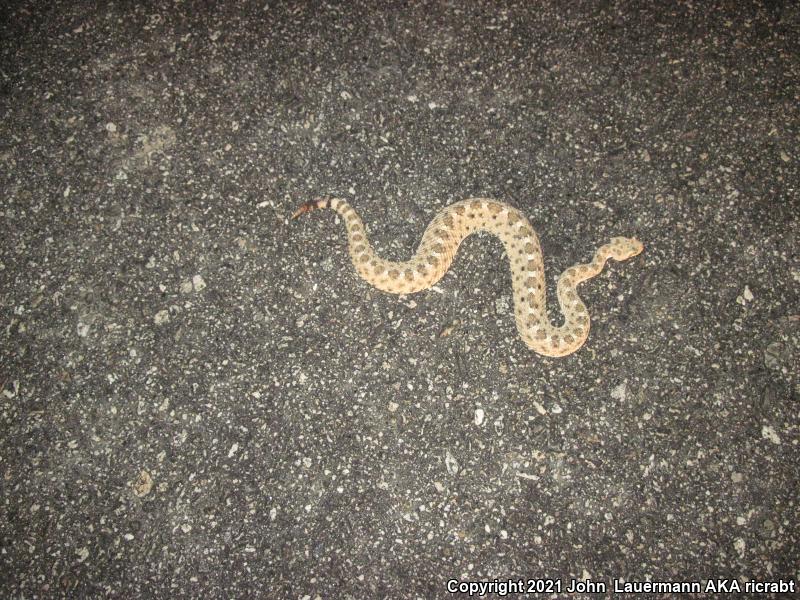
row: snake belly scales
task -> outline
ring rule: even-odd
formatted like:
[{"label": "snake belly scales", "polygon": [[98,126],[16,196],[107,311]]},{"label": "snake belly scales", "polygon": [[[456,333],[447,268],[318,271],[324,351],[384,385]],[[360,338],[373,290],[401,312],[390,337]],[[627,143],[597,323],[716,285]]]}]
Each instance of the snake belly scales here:
[{"label": "snake belly scales", "polygon": [[456,202],[440,211],[426,229],[415,255],[409,261],[397,262],[385,260],[376,255],[369,242],[363,222],[347,201],[336,198],[321,198],[304,203],[291,217],[296,218],[302,214],[316,209],[331,208],[343,217],[347,232],[350,257],[359,275],[366,281],[382,291],[397,294],[409,294],[429,288],[437,283],[448,270],[463,239],[476,231],[483,230],[495,235],[502,241],[510,262],[514,298],[516,326],[524,343],[535,352],[552,357],[566,356],[578,350],[586,341],[590,327],[590,318],[586,307],[579,297],[576,288],[578,284],[599,274],[610,257],[620,262],[643,252],[643,243],[633,238],[615,237],[598,249],[590,263],[572,265],[560,275],[557,284],[557,298],[565,320],[561,326],[553,326],[547,316],[545,279],[542,254],[537,234],[523,214],[512,206],[492,199],[474,198]]}]

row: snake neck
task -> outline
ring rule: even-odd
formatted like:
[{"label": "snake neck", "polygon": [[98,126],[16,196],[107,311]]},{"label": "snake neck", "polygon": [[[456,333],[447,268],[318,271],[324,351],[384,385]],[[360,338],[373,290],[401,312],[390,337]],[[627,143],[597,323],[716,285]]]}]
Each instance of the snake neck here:
[{"label": "snake neck", "polygon": [[[558,326],[552,325],[546,315],[546,311],[542,311],[540,323],[517,323],[522,339],[529,347],[542,354],[553,357],[561,357],[569,354],[582,345],[588,337],[590,329],[590,317],[587,309],[577,292],[577,285],[601,273],[610,254],[607,247],[603,246],[598,250],[590,263],[574,265],[563,272],[557,281],[557,299],[564,322]],[[543,306],[547,300],[542,290],[540,297]]]}]

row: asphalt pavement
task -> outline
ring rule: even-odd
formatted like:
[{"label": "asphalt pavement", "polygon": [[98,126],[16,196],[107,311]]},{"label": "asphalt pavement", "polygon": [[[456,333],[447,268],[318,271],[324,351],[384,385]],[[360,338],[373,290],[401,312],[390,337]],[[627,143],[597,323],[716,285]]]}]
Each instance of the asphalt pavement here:
[{"label": "asphalt pavement", "polygon": [[[0,9],[0,592],[3,598],[449,598],[463,592],[510,598],[711,597],[716,592],[778,598],[795,591],[800,573],[800,256],[800,7],[794,2],[401,2],[287,3],[261,2],[14,2]],[[646,247],[640,257],[611,265],[580,289],[593,320],[588,342],[572,356],[550,359],[530,351],[516,334],[509,268],[501,242],[483,233],[466,239],[450,271],[433,289],[406,296],[384,295],[357,277],[348,257],[343,223],[330,211],[289,220],[298,204],[321,195],[346,198],[362,215],[376,250],[389,259],[409,258],[431,218],[447,204],[469,197],[493,197],[523,210],[541,237],[553,320],[555,277],[615,235],[637,237]]]}]

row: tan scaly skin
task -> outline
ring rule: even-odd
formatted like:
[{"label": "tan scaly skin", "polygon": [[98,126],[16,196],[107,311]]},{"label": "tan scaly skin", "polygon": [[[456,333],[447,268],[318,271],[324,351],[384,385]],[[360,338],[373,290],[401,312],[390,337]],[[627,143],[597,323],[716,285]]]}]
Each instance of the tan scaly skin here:
[{"label": "tan scaly skin", "polygon": [[522,213],[509,205],[491,199],[475,198],[454,203],[437,214],[424,233],[415,255],[406,262],[393,262],[382,259],[375,254],[370,244],[362,221],[355,211],[345,200],[324,198],[306,202],[292,215],[293,219],[314,209],[331,208],[343,217],[347,231],[350,256],[359,276],[382,291],[398,294],[414,293],[434,286],[448,270],[462,240],[480,229],[500,237],[509,258],[514,294],[516,324],[522,339],[529,348],[545,356],[560,357],[573,353],[584,344],[589,334],[590,320],[586,307],[577,295],[578,284],[599,274],[610,257],[621,262],[644,251],[642,243],[632,238],[616,237],[598,249],[590,263],[573,265],[560,275],[557,285],[557,298],[565,320],[562,326],[554,327],[548,319],[545,301],[546,292],[542,253],[537,235]]}]

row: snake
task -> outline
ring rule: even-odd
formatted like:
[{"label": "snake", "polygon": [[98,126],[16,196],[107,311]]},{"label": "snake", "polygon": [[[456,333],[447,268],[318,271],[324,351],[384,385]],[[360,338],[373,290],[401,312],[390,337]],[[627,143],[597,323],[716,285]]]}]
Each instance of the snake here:
[{"label": "snake", "polygon": [[547,357],[563,357],[581,349],[589,336],[590,318],[587,308],[578,295],[577,285],[601,273],[608,259],[623,261],[642,253],[644,245],[635,238],[615,237],[598,248],[591,262],[570,266],[558,277],[556,293],[563,320],[562,325],[554,326],[548,317],[543,257],[538,236],[522,212],[506,203],[488,198],[471,198],[456,202],[442,209],[429,224],[413,257],[406,261],[394,262],[379,257],[372,248],[362,219],[346,200],[338,198],[318,198],[304,203],[292,214],[292,219],[316,209],[332,209],[343,218],[347,233],[350,258],[359,276],[377,289],[392,294],[409,294],[432,288],[448,270],[462,241],[475,232],[484,231],[497,236],[503,244],[510,263],[516,326],[522,341],[532,350]]}]

